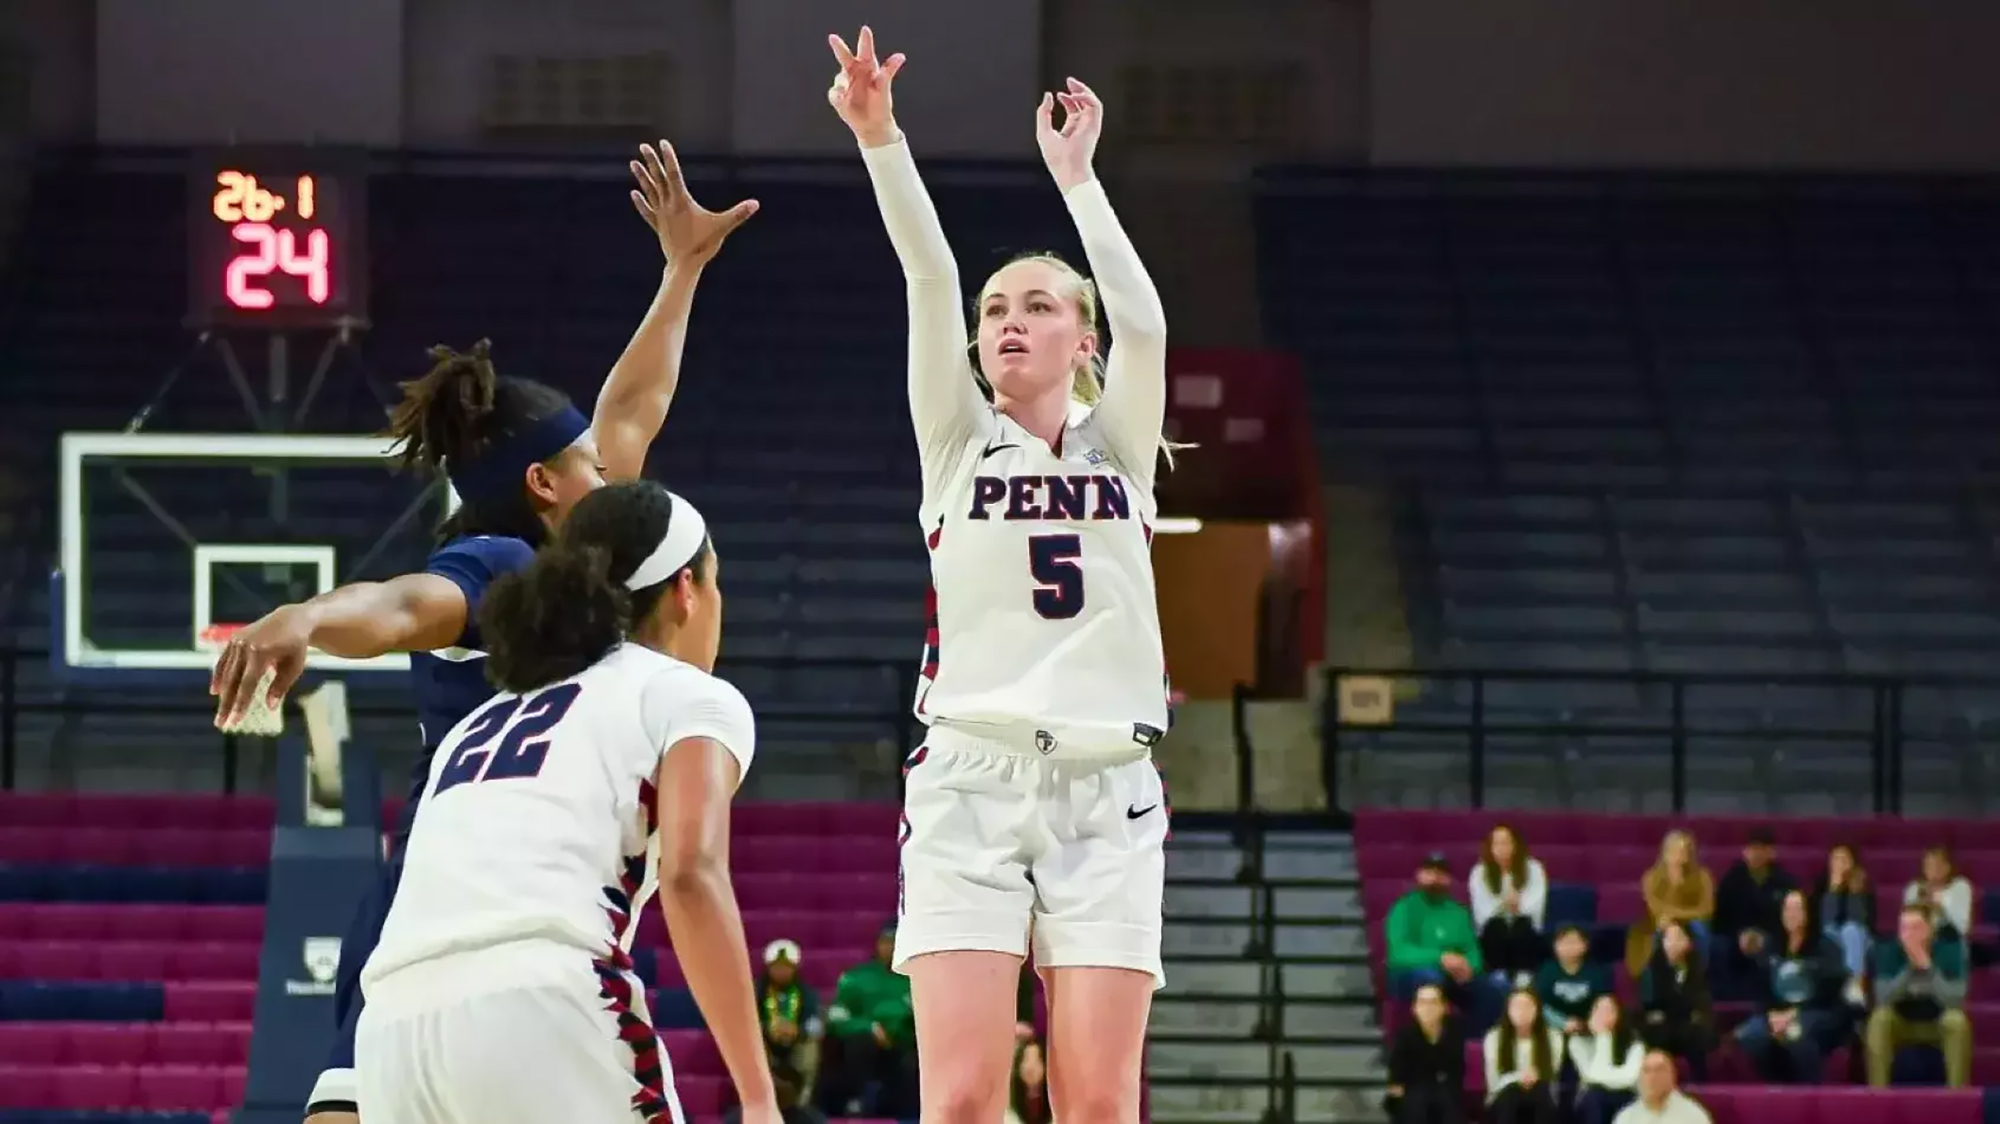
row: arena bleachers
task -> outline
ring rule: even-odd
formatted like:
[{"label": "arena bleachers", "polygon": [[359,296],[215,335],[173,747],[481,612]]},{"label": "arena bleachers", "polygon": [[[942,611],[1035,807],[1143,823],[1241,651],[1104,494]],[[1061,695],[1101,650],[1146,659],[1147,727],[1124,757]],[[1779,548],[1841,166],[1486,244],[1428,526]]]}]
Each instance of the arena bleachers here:
[{"label": "arena bleachers", "polygon": [[[1503,817],[1528,843],[1550,878],[1547,929],[1575,923],[1593,932],[1591,956],[1612,963],[1616,990],[1628,1008],[1637,1006],[1637,986],[1622,966],[1626,927],[1644,914],[1638,880],[1657,855],[1662,836],[1674,827],[1688,830],[1701,848],[1701,860],[1719,875],[1755,828],[1769,827],[1778,840],[1778,862],[1802,881],[1823,870],[1826,848],[1838,840],[1853,844],[1878,877],[1880,917],[1894,917],[1902,903],[1902,888],[1926,846],[1951,845],[1961,871],[1981,887],[2000,885],[2000,855],[1991,823],[1980,821],[1753,819],[1742,817],[1591,816],[1549,812],[1518,812]],[[1890,1096],[1844,1087],[1855,1080],[1858,1044],[1831,1051],[1825,1061],[1824,1087],[1759,1087],[1747,1057],[1727,1043],[1709,1056],[1709,1081],[1697,1094],[1725,1121],[1905,1119],[1911,1105],[1929,1105],[1930,1119],[1980,1119],[1980,1090],[1937,1091],[1900,1087]],[[1409,890],[1416,865],[1432,852],[1442,852],[1461,883],[1497,817],[1485,812],[1364,810],[1355,814],[1355,841],[1383,1026],[1392,1029],[1408,1020],[1407,1013],[1383,990],[1381,922],[1397,898]],[[1974,1026],[1973,1084],[2000,1085],[2000,978],[1991,967],[1973,971],[1967,1010]],[[1935,1056],[1907,1050],[1897,1063],[1898,1077],[1927,1084],[1941,1083]],[[1988,941],[2000,916],[2000,895],[1988,888],[1977,912],[1974,941]],[[1717,1000],[1717,1028],[1727,1031],[1752,1013],[1752,1002]],[[1468,1044],[1467,1078],[1475,1093],[1484,1087],[1477,1039]]]},{"label": "arena bleachers", "polygon": [[[1374,480],[1392,495],[1397,545],[1421,667],[1745,674],[1965,674],[2000,642],[2000,520],[1992,486],[2000,476],[2000,351],[1994,347],[2000,216],[1990,187],[1911,180],[1860,181],[1623,175],[1450,175],[1287,170],[1265,176],[1258,202],[1265,310],[1274,340],[1305,358],[1322,455],[1335,480]],[[1679,701],[1704,735],[1689,742],[1690,799],[1712,811],[1749,810],[1737,792],[1792,792],[1772,810],[1804,815],[1866,810],[1867,737],[1874,701],[1865,690],[1747,685],[1693,689]],[[1912,690],[1902,701],[1907,808],[1938,814],[1977,813],[2000,703],[1989,687]],[[1490,683],[1483,704],[1494,722],[1663,726],[1674,702],[1663,688],[1554,681]],[[1546,737],[1489,743],[1506,796],[1558,787],[1591,793],[1595,780],[1556,779]],[[1439,683],[1403,705],[1412,721],[1464,722],[1472,704],[1468,683]],[[1608,737],[1579,739],[1614,772],[1639,767],[1663,793],[1665,763]],[[1782,754],[1760,731],[1787,722],[1826,730],[1811,756]],[[1443,745],[1416,733],[1357,737],[1356,745],[1419,758]],[[1598,789],[1589,798],[1622,807],[1628,796]]]},{"label": "arena bleachers", "polygon": [[[240,1103],[256,989],[273,803],[260,798],[71,796],[0,793],[0,1104],[0,1108],[70,1112],[104,1111],[220,1113]],[[735,881],[752,949],[785,938],[803,947],[802,975],[829,999],[840,972],[871,957],[876,934],[895,911],[895,808],[888,805],[750,804],[736,810],[732,848]],[[684,1105],[699,1119],[715,1119],[728,1086],[726,1076],[670,951],[656,907],[641,917],[633,958],[671,1052]]]},{"label": "arena bleachers", "polygon": [[[1337,476],[1365,474],[1413,487],[1410,511],[1431,562],[1437,656],[1462,663],[1529,657],[1568,666],[1786,670],[1932,670],[2000,637],[1993,498],[1975,490],[2000,476],[1993,280],[2000,267],[1992,196],[1913,180],[1866,184],[1620,177],[1443,177],[1293,173],[1268,176],[1260,202],[1266,311],[1278,340],[1307,358],[1322,447]],[[1914,582],[1871,582],[1887,566]]]}]

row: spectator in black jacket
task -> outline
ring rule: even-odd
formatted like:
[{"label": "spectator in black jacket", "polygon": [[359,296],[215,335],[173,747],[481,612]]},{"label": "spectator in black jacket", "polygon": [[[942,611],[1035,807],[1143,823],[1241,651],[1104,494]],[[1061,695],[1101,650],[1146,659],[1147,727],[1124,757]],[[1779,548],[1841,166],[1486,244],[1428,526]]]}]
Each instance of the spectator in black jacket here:
[{"label": "spectator in black jacket", "polygon": [[1868,970],[1868,961],[1876,930],[1876,899],[1873,885],[1853,846],[1837,842],[1828,852],[1826,870],[1815,883],[1808,910],[1824,932],[1842,951],[1844,964],[1850,976],[1848,1003],[1855,1007],[1866,1007],[1860,985]]},{"label": "spectator in black jacket", "polygon": [[1706,1078],[1706,1055],[1715,1042],[1712,1003],[1705,967],[1683,922],[1670,922],[1661,928],[1659,938],[1639,981],[1644,1021],[1640,1032],[1649,1047],[1670,1053],[1688,1064],[1691,1076],[1698,1082]]},{"label": "spectator in black jacket", "polygon": [[1716,946],[1711,954],[1721,970],[1718,974],[1726,998],[1754,992],[1759,960],[1766,944],[1774,940],[1780,929],[1780,906],[1786,894],[1798,887],[1796,881],[1775,862],[1774,836],[1768,827],[1751,831],[1740,859],[1725,872],[1717,887],[1712,929]]},{"label": "spectator in black jacket", "polygon": [[1848,975],[1837,948],[1810,918],[1805,893],[1796,889],[1785,897],[1781,910],[1782,933],[1760,956],[1765,970],[1762,1011],[1741,1025],[1736,1033],[1738,1043],[1752,1059],[1766,1082],[1816,1084],[1821,1080],[1823,1057],[1848,1029],[1842,990]]},{"label": "spectator in black jacket", "polygon": [[1400,1028],[1393,1039],[1388,1060],[1390,1116],[1398,1124],[1463,1124],[1464,1072],[1465,1052],[1463,1039],[1440,985],[1424,984],[1417,989],[1412,1005],[1413,1020]]}]

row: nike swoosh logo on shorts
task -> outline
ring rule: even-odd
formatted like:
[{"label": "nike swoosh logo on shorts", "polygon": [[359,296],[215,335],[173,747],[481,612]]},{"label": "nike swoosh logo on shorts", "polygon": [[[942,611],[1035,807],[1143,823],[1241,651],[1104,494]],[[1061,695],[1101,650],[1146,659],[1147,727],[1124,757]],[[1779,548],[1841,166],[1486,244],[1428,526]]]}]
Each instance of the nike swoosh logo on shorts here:
[{"label": "nike swoosh logo on shorts", "polygon": [[1131,807],[1129,805],[1126,814],[1128,820],[1135,820],[1143,817],[1158,807],[1158,803],[1141,808]]}]

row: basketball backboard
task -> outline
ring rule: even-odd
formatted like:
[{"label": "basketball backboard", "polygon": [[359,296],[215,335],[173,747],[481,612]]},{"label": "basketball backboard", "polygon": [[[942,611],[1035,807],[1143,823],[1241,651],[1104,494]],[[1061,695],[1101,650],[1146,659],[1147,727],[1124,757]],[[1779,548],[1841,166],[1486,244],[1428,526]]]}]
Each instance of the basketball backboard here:
[{"label": "basketball backboard", "polygon": [[[390,473],[387,441],[381,437],[254,434],[68,433],[60,442],[60,559],[50,587],[51,657],[58,676],[185,683],[205,678],[229,632],[272,608],[357,580],[382,579],[422,567],[434,527],[453,501],[447,488]],[[363,673],[407,670],[409,658],[401,654],[358,660],[313,653],[310,669]]]}]

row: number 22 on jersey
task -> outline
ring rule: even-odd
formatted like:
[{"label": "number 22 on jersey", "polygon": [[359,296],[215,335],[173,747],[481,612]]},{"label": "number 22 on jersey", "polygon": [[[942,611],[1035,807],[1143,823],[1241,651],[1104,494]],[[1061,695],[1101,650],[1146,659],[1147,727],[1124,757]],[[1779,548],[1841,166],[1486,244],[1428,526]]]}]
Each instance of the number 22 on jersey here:
[{"label": "number 22 on jersey", "polygon": [[577,683],[560,684],[524,697],[496,700],[472,719],[437,776],[433,796],[461,784],[538,776],[548,752],[550,731],[563,719],[582,691]]}]

